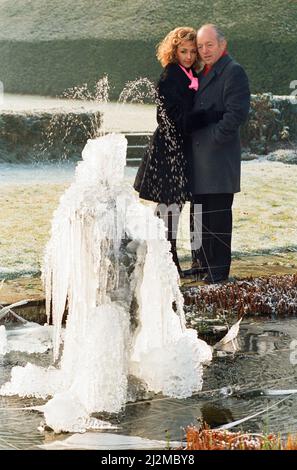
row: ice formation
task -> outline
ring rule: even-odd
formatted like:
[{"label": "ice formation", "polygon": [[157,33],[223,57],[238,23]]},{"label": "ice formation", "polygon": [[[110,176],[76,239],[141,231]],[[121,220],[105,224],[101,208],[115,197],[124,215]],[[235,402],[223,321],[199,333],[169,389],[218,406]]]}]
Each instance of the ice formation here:
[{"label": "ice formation", "polygon": [[[82,154],[82,160],[77,166],[74,181],[62,197],[53,218],[51,238],[46,249],[44,274],[48,314],[50,310],[54,327],[53,346],[55,365],[46,370],[29,364],[12,369],[12,380],[3,386],[0,393],[38,396],[51,398],[42,408],[47,424],[57,432],[61,430],[79,432],[100,426],[100,422],[90,416],[95,412],[119,412],[126,403],[129,376],[133,376],[148,390],[173,397],[185,398],[202,387],[202,365],[211,360],[211,349],[206,343],[198,339],[195,330],[186,329],[183,311],[183,299],[178,286],[178,274],[170,253],[163,222],[154,215],[153,208],[143,205],[128,183],[124,181],[127,141],[123,135],[111,134],[87,142]],[[63,314],[67,307],[67,321],[63,342],[61,336]]]},{"label": "ice formation", "polygon": [[7,350],[7,337],[6,330],[4,325],[1,325],[0,328],[0,355],[2,355],[6,354]]},{"label": "ice formation", "polygon": [[43,353],[52,348],[52,326],[46,325],[42,326],[33,322],[27,322],[22,326],[6,329],[4,325],[0,325],[0,355],[13,351],[25,352],[30,354],[35,353]]}]

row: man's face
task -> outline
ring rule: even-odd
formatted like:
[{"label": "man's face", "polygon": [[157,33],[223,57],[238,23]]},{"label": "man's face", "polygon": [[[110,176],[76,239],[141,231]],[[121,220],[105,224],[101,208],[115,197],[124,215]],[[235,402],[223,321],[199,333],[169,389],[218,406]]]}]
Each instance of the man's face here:
[{"label": "man's face", "polygon": [[215,64],[221,56],[226,47],[226,40],[219,41],[216,34],[215,30],[211,27],[202,27],[197,34],[197,46],[200,57],[205,64],[211,66]]}]

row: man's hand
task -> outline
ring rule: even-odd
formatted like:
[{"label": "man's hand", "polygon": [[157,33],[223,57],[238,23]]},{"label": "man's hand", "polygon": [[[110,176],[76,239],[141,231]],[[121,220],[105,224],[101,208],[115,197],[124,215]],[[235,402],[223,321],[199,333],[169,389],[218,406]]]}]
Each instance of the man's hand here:
[{"label": "man's hand", "polygon": [[194,111],[186,115],[185,120],[185,133],[189,134],[212,123],[216,123],[220,121],[223,117],[223,112],[215,109],[215,105],[213,105],[207,109],[203,109],[196,111]]}]

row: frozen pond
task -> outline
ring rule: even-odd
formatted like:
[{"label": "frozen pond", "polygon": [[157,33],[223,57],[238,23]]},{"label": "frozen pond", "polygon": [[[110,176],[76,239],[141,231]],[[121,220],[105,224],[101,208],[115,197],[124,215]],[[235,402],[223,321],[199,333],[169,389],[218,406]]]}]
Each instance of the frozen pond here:
[{"label": "frozen pond", "polygon": [[[73,179],[76,163],[74,162],[62,162],[60,163],[55,163],[41,164],[37,163],[27,164],[12,164],[0,163],[0,184],[2,188],[6,186],[25,185],[36,185],[64,184],[71,183]],[[127,180],[131,180],[136,173],[136,167],[125,167],[125,173]]]},{"label": "frozen pond", "polygon": [[[234,354],[229,353],[222,357],[216,357],[204,373],[204,384],[202,392],[185,400],[170,399],[156,396],[151,399],[136,403],[130,403],[120,415],[107,418],[118,428],[108,431],[92,432],[90,436],[76,435],[73,447],[86,448],[102,446],[102,441],[107,449],[109,444],[119,448],[124,441],[128,447],[144,445],[135,441],[131,444],[120,436],[136,436],[148,439],[165,441],[169,440],[179,442],[184,441],[184,429],[187,425],[196,424],[199,418],[214,428],[244,418],[259,412],[261,414],[231,429],[235,431],[297,433],[297,394],[292,393],[297,387],[296,351],[291,343],[297,336],[297,319],[290,320],[248,321],[242,324],[239,339],[239,350]],[[38,431],[43,417],[37,412],[22,409],[41,402],[35,399],[21,399],[17,397],[0,397],[0,449],[34,449],[38,445],[49,444],[58,439],[58,444],[70,434],[54,435],[50,430]],[[1,385],[8,379],[11,368],[16,365],[23,365],[28,361],[44,365],[50,362],[51,353],[28,355],[17,353],[9,353],[0,360],[0,379]],[[119,440],[115,442],[114,433],[119,435]],[[110,441],[108,445],[108,433],[110,433]]]},{"label": "frozen pond", "polygon": [[70,183],[74,175],[75,163],[72,162],[66,163],[67,162],[59,164],[17,164],[12,164],[0,163],[0,183],[1,187],[5,186],[22,185],[45,184],[59,184]]}]

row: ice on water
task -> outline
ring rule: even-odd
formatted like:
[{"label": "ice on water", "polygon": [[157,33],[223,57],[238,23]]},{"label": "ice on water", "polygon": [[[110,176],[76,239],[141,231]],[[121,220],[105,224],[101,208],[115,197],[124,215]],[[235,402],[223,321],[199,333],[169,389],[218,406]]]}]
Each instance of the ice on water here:
[{"label": "ice on water", "polygon": [[[110,134],[87,142],[82,154],[82,160],[77,166],[74,181],[62,197],[53,218],[51,238],[46,248],[44,274],[48,314],[52,315],[54,364],[46,370],[30,364],[12,369],[11,381],[2,386],[1,393],[48,397],[52,397],[41,409],[44,413],[47,424],[57,431],[79,432],[105,426],[90,415],[95,412],[119,412],[126,403],[129,377],[134,376],[143,389],[173,397],[185,398],[202,387],[202,365],[211,360],[211,349],[206,343],[198,339],[195,330],[186,329],[183,311],[183,300],[178,284],[178,273],[171,256],[163,222],[153,214],[153,208],[143,205],[129,184],[123,181],[127,141],[123,135]],[[62,340],[62,321],[67,307],[67,319],[65,333]]]}]

